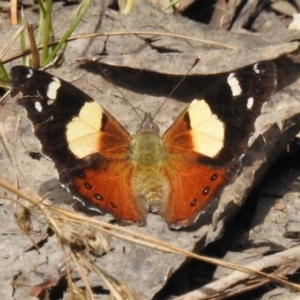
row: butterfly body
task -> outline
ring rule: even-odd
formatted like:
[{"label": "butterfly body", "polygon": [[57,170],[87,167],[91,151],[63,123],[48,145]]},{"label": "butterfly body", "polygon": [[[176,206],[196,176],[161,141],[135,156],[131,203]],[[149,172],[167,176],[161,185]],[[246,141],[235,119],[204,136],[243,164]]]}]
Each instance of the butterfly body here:
[{"label": "butterfly body", "polygon": [[262,106],[276,89],[276,68],[272,62],[261,62],[228,75],[224,74],[218,89],[213,90],[213,97],[195,99],[177,118],[173,124],[161,137],[158,133],[158,129],[149,114],[146,115],[137,133],[132,137],[117,120],[87,95],[72,85],[47,73],[21,66],[13,67],[11,71],[12,85],[12,97],[22,92],[22,97],[18,99],[18,103],[25,108],[28,118],[32,121],[35,135],[40,140],[43,154],[53,160],[61,182],[75,198],[91,209],[110,214],[121,224],[130,224],[145,225],[148,211],[160,214],[170,228],[178,228],[192,225],[211,203],[219,198],[223,189],[236,177],[243,156],[249,147],[248,142],[254,131],[256,118],[260,115]]},{"label": "butterfly body", "polygon": [[166,177],[162,174],[161,170],[166,160],[167,154],[164,148],[163,142],[160,136],[155,132],[149,129],[137,134],[132,140],[130,148],[130,159],[134,169],[131,182],[134,193],[139,200],[144,203],[148,211],[157,212],[162,203],[165,199],[169,189],[169,184]]}]

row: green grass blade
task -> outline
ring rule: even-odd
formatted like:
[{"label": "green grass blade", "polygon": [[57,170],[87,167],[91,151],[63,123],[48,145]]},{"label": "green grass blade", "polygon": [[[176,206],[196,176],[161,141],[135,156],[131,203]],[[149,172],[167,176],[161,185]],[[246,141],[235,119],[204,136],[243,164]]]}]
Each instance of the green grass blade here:
[{"label": "green grass blade", "polygon": [[52,59],[54,59],[58,52],[66,41],[71,35],[79,23],[82,19],[86,11],[90,5],[92,1],[93,0],[84,0],[81,5],[81,8],[78,14],[74,20],[72,22],[70,26],[63,36],[60,41],[57,45],[53,50],[45,61],[43,61],[43,66],[48,64]]}]

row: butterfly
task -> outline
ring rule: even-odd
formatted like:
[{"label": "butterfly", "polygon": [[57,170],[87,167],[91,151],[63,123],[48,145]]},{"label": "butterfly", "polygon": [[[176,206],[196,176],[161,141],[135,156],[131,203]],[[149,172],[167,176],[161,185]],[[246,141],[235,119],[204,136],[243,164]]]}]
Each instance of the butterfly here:
[{"label": "butterfly", "polygon": [[146,225],[147,212],[157,213],[164,219],[170,229],[190,226],[194,224],[211,203],[219,199],[222,192],[235,178],[243,156],[249,147],[248,143],[255,129],[255,121],[260,115],[263,104],[268,101],[276,89],[277,75],[275,63],[269,61],[263,61],[223,75],[213,93],[208,96],[195,99],[177,118],[161,137],[158,132],[158,128],[150,114],[146,113],[137,133],[132,137],[112,115],[85,93],[67,82],[48,73],[23,66],[16,66],[11,69],[11,97],[21,94],[17,100],[18,104],[24,107],[33,125],[34,133],[40,142],[43,154],[54,162],[61,184],[78,200],[90,209],[109,214],[121,225],[134,224],[141,226]]}]

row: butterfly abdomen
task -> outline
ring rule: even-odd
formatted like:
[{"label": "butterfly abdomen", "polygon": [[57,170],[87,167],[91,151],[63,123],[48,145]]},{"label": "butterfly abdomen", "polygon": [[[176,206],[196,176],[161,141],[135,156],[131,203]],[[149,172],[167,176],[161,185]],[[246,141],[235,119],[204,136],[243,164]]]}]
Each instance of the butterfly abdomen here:
[{"label": "butterfly abdomen", "polygon": [[142,202],[148,211],[154,212],[158,212],[163,204],[166,200],[169,193],[169,182],[166,177],[165,177],[154,168],[147,168],[143,169],[137,170],[133,173],[132,182],[133,189],[135,193],[137,198]]}]

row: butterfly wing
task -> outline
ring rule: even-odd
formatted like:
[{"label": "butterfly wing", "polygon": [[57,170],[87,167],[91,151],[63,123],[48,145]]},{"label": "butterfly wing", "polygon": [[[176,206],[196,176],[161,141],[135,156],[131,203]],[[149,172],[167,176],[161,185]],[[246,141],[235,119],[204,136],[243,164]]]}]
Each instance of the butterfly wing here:
[{"label": "butterfly wing", "polygon": [[57,169],[59,178],[63,185],[72,193],[74,197],[82,202],[89,208],[104,213],[110,213],[122,224],[136,223],[142,226],[145,222],[145,209],[135,198],[131,191],[130,186],[132,167],[128,162],[127,153],[131,138],[125,129],[105,110],[87,95],[72,85],[60,79],[45,72],[21,66],[11,68],[11,95],[15,96],[21,92],[23,96],[16,101],[26,109],[28,118],[32,121],[35,134],[41,143],[43,154],[53,160]]},{"label": "butterfly wing", "polygon": [[248,142],[255,129],[255,122],[260,113],[263,105],[275,91],[277,80],[276,68],[273,62],[264,61],[230,74],[220,79],[217,89],[211,92],[206,99],[197,99],[185,110],[181,114],[164,135],[163,139],[167,150],[171,154],[162,171],[172,184],[169,196],[162,207],[160,212],[170,226],[176,228],[189,225],[195,222],[200,213],[214,200],[218,198],[225,186],[231,183],[240,166],[240,160],[248,148]]}]

